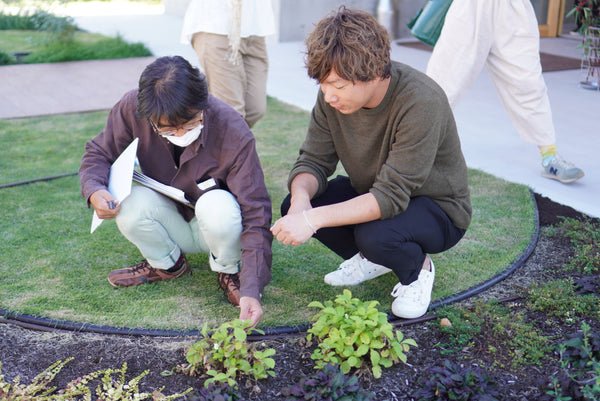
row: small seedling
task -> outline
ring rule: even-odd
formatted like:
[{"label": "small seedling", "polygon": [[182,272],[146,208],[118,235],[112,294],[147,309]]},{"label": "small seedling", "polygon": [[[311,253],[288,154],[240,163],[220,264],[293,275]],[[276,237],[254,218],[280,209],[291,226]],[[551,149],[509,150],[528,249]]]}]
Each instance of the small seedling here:
[{"label": "small seedling", "polygon": [[183,368],[184,372],[192,375],[205,372],[210,378],[205,381],[206,388],[211,383],[226,383],[230,386],[237,388],[237,383],[236,379],[239,373],[259,379],[263,379],[274,375],[275,361],[270,357],[275,354],[275,350],[271,348],[261,351],[248,346],[246,341],[248,332],[256,332],[264,334],[261,330],[253,328],[250,320],[243,321],[238,319],[223,324],[211,334],[206,323],[201,330],[202,339],[191,346],[188,351],[186,357],[189,364]]}]

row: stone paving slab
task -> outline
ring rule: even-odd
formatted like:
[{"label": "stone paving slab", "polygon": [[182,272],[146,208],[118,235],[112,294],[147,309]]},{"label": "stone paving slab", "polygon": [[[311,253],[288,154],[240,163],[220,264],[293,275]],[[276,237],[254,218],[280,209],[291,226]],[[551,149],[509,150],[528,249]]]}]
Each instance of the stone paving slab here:
[{"label": "stone paving slab", "polygon": [[154,57],[53,63],[12,65],[0,67],[0,118],[9,118],[110,109],[126,91],[137,87],[139,77],[144,68],[153,61]]}]

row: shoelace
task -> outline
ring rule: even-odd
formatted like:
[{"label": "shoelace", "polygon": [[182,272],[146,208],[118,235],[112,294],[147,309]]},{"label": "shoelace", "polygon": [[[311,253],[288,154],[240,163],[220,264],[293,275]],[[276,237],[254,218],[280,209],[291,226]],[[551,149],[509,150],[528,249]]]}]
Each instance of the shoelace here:
[{"label": "shoelace", "polygon": [[147,261],[144,261],[132,267],[130,272],[131,274],[135,274],[139,272],[140,271],[147,270],[151,271],[151,272],[155,270],[152,266],[149,265]]},{"label": "shoelace", "polygon": [[561,158],[560,156],[556,156],[554,160],[556,165],[557,165],[562,168],[567,169],[574,167],[574,164],[566,160]]},{"label": "shoelace", "polygon": [[228,293],[230,290],[230,286],[232,286],[234,290],[239,290],[240,286],[239,278],[237,275],[231,274],[224,274],[221,278],[222,286]]}]

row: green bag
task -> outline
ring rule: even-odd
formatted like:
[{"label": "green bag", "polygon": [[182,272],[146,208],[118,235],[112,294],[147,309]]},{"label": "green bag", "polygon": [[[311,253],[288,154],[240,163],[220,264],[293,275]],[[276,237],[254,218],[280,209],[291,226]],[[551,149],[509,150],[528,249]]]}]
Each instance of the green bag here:
[{"label": "green bag", "polygon": [[425,43],[431,46],[435,46],[441,32],[447,11],[452,3],[452,0],[429,0],[424,6],[408,24],[408,26],[414,36]]}]

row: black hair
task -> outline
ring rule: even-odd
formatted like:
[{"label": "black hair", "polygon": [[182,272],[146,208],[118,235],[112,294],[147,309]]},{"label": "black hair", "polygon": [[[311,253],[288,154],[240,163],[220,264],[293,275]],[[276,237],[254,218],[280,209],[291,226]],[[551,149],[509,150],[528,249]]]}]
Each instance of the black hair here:
[{"label": "black hair", "polygon": [[139,116],[157,122],[163,117],[171,126],[176,126],[190,120],[201,110],[206,108],[208,101],[208,88],[206,77],[197,68],[192,66],[188,61],[179,56],[168,56],[159,58],[147,66],[141,75],[139,81],[139,89],[137,99]]}]

